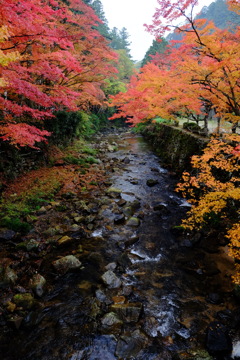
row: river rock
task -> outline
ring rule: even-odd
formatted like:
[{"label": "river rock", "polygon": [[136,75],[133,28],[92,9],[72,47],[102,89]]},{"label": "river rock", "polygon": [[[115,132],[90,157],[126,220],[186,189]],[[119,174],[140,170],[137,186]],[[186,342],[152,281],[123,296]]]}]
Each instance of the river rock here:
[{"label": "river rock", "polygon": [[206,346],[208,351],[210,355],[215,356],[221,356],[221,358],[225,355],[230,355],[230,354],[232,350],[232,342],[226,328],[223,324],[220,323],[215,321],[215,322],[210,323],[210,324],[207,330],[207,335]]},{"label": "river rock", "polygon": [[138,227],[140,224],[140,220],[136,217],[132,217],[128,220],[127,225],[133,227]]},{"label": "river rock", "polygon": [[105,266],[106,270],[112,270],[112,271],[116,269],[117,265],[115,262],[111,262],[113,263],[109,263],[109,264]]},{"label": "river rock", "polygon": [[123,211],[123,214],[127,217],[129,217],[133,215],[133,211],[131,207],[129,206],[125,206],[127,207],[124,207],[122,211]]},{"label": "river rock", "polygon": [[101,278],[108,287],[109,288],[118,288],[120,287],[122,283],[120,279],[116,276],[114,272],[110,270],[109,270],[103,274]]},{"label": "river rock", "polygon": [[119,197],[121,196],[121,192],[123,192],[119,189],[114,187],[109,187],[111,188],[107,189],[107,194],[111,197]]},{"label": "river rock", "polygon": [[166,204],[162,202],[157,202],[153,203],[153,210],[156,211],[160,211],[162,213],[169,213],[169,211]]},{"label": "river rock", "polygon": [[110,309],[118,315],[120,319],[121,319],[125,322],[129,322],[127,323],[134,322],[138,322],[141,312],[142,308],[142,304],[140,303],[129,303],[125,304],[115,304],[111,305]]},{"label": "river rock", "polygon": [[8,285],[15,284],[18,278],[17,274],[15,272],[10,266],[6,266],[6,269],[2,268],[2,275],[1,272],[1,268],[0,271],[0,288],[2,284],[3,287],[4,286]]},{"label": "river rock", "polygon": [[61,258],[57,260],[52,262],[53,267],[59,272],[63,274],[67,273],[70,269],[71,270],[77,269],[81,267],[81,263],[75,256],[71,255],[67,255],[67,256]]},{"label": "river rock", "polygon": [[8,323],[11,328],[15,330],[18,330],[20,327],[24,318],[22,316],[14,315],[13,317],[12,315],[10,319],[8,319]]},{"label": "river rock", "polygon": [[159,327],[158,320],[154,317],[147,317],[145,321],[144,328],[146,334],[152,337],[157,337],[158,333],[158,325]]},{"label": "river rock", "polygon": [[122,207],[122,206],[126,205],[127,201],[124,199],[120,199],[117,203],[118,206]]},{"label": "river rock", "polygon": [[129,239],[124,242],[124,248],[127,248],[133,245],[138,241],[139,241],[139,236],[135,234],[134,235],[129,238]]},{"label": "river rock", "polygon": [[117,344],[116,352],[116,356],[119,358],[124,359],[135,358],[137,355],[141,350],[147,344],[148,340],[146,336],[138,330],[136,330],[132,333],[126,333],[120,337],[120,338]]},{"label": "river rock", "polygon": [[57,241],[58,245],[65,245],[70,243],[70,241],[71,243],[73,239],[71,237],[67,236],[64,236],[62,237]]},{"label": "river rock", "polygon": [[119,214],[120,215],[116,215],[114,218],[114,223],[117,224],[123,224],[125,222],[125,218],[124,214]]},{"label": "river rock", "polygon": [[148,185],[146,186],[152,187],[158,184],[160,182],[158,180],[154,179],[148,179],[146,183]]},{"label": "river rock", "polygon": [[129,164],[131,160],[129,159],[131,158],[126,157],[121,161],[125,164]]},{"label": "river rock", "polygon": [[104,332],[110,333],[115,335],[119,335],[121,331],[122,324],[123,324],[122,320],[120,320],[114,312],[110,312],[110,313],[105,314],[101,321],[104,330],[105,330]]},{"label": "river rock", "polygon": [[103,290],[99,289],[97,290],[96,290],[95,294],[97,299],[101,302],[106,304],[109,305],[112,303],[112,299],[111,301],[104,292]]},{"label": "river rock", "polygon": [[35,303],[34,297],[29,293],[24,293],[22,294],[18,294],[14,295],[13,300],[14,303],[19,307],[23,308],[24,310],[28,310],[32,309]]},{"label": "river rock", "polygon": [[12,240],[15,236],[16,234],[17,233],[12,230],[8,229],[1,229],[0,232],[0,241],[2,240],[6,241],[4,240]]},{"label": "river rock", "polygon": [[45,288],[46,283],[46,279],[41,275],[36,273],[30,281],[30,286],[33,290],[36,295],[40,297],[43,295]]}]

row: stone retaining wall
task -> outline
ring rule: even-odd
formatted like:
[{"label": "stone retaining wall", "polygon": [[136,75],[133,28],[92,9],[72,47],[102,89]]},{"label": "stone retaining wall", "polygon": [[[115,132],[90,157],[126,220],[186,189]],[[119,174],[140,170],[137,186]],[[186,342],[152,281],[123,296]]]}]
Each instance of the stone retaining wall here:
[{"label": "stone retaining wall", "polygon": [[146,140],[150,143],[154,151],[161,158],[163,165],[177,172],[182,172],[186,170],[190,170],[191,166],[190,163],[192,155],[200,154],[202,150],[206,145],[209,139],[208,138],[204,138],[184,130],[180,128],[174,127],[164,124],[151,124],[145,128],[142,134]]}]

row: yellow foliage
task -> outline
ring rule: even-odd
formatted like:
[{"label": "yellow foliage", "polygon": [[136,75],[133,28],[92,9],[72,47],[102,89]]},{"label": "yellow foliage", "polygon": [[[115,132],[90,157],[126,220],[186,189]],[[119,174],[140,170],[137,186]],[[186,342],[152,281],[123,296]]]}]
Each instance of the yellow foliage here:
[{"label": "yellow foliage", "polygon": [[[8,64],[19,59],[20,57],[20,56],[19,52],[15,51],[10,51],[12,52],[4,53],[1,49],[0,51],[0,66],[4,67],[8,66]],[[6,26],[1,26],[0,29],[0,43],[8,39],[9,35],[8,30]],[[6,85],[5,81],[0,76],[0,87],[2,87]]]},{"label": "yellow foliage", "polygon": [[[193,175],[186,172],[182,174],[182,181],[178,186],[177,191],[180,191],[193,205],[191,209],[188,213],[188,218],[183,221],[183,226],[187,229],[191,230],[198,229],[210,229],[214,227],[224,232],[229,241],[229,254],[238,261],[240,260],[240,212],[239,208],[240,202],[240,135],[236,134],[229,134],[219,138],[212,138],[208,145],[204,150],[202,155],[192,157]],[[233,279],[236,284],[240,284],[240,265]]]}]

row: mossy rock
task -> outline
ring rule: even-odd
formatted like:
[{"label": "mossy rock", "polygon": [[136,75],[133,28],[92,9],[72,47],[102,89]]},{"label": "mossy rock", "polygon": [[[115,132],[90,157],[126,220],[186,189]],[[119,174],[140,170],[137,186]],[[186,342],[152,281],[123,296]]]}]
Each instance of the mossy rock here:
[{"label": "mossy rock", "polygon": [[31,293],[24,293],[22,294],[18,294],[14,295],[13,300],[14,303],[19,307],[23,308],[24,310],[28,310],[32,309],[35,303],[35,300]]}]

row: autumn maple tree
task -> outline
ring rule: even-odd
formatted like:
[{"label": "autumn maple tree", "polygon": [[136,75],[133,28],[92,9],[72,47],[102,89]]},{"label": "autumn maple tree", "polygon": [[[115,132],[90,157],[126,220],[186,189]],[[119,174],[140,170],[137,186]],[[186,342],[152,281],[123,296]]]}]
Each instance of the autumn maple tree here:
[{"label": "autumn maple tree", "polygon": [[1,85],[0,108],[2,118],[0,126],[0,132],[2,140],[7,140],[14,145],[23,146],[27,145],[34,146],[35,142],[45,140],[49,134],[44,128],[44,119],[53,117],[57,110],[71,110],[86,109],[92,104],[102,104],[104,97],[101,86],[105,78],[116,71],[112,64],[117,57],[109,48],[106,41],[96,29],[99,20],[92,9],[80,0],[61,1],[55,0],[44,1],[24,0],[17,2],[13,0],[0,0],[0,15],[2,27],[0,34],[0,73]]}]

